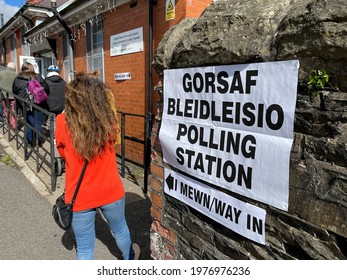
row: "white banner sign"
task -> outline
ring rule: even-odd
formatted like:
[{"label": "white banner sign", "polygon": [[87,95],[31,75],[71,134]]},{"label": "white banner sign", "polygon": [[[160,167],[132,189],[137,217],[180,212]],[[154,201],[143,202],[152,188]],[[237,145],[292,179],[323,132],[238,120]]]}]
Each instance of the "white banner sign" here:
[{"label": "white banner sign", "polygon": [[110,55],[113,56],[121,55],[138,52],[143,51],[143,28],[142,27],[114,35],[110,37]]},{"label": "white banner sign", "polygon": [[261,244],[265,244],[265,223],[266,211],[262,209],[241,201],[228,195],[216,190],[186,176],[180,174],[168,169],[165,169],[165,177],[164,192],[181,201],[237,233]]},{"label": "white banner sign", "polygon": [[164,70],[164,102],[162,123],[159,136],[163,151],[164,161],[184,172],[231,191],[284,210],[288,210],[289,182],[289,160],[293,137],[294,116],[296,100],[298,69],[298,60],[263,63],[168,70]]}]

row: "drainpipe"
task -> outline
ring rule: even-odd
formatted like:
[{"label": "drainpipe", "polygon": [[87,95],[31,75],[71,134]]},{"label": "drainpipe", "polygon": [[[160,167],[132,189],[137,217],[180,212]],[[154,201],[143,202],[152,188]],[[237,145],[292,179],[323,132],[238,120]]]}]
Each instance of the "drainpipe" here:
[{"label": "drainpipe", "polygon": [[149,36],[148,40],[149,48],[149,58],[148,65],[149,77],[148,92],[149,96],[148,101],[148,111],[149,115],[152,115],[152,65],[153,53],[152,55],[153,49],[153,0],[149,0]]},{"label": "drainpipe", "polygon": [[153,53],[152,55],[153,49],[153,0],[149,0],[149,28],[148,45],[149,49],[148,62],[148,100],[147,98],[148,104],[147,103],[148,108],[146,129],[145,153],[145,159],[144,157],[145,162],[144,167],[145,165],[144,176],[144,192],[147,193],[148,179],[150,163],[151,155],[151,139],[152,117],[152,61]]},{"label": "drainpipe", "polygon": [[73,51],[73,38],[72,33],[70,29],[61,16],[57,10],[57,5],[56,0],[51,0],[51,9],[54,15],[69,35],[69,39],[68,54],[71,59],[72,57],[72,63],[70,64],[69,75],[69,76],[71,80],[74,79],[74,65],[73,60],[74,56]]}]

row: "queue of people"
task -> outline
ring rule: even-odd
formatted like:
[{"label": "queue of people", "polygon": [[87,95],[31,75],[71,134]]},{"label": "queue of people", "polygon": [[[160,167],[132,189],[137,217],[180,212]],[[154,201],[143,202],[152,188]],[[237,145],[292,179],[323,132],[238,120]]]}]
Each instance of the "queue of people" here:
[{"label": "queue of people", "polygon": [[[53,113],[57,116],[59,114],[64,110],[64,101],[65,99],[64,94],[66,86],[66,82],[59,76],[59,67],[55,65],[48,66],[48,74],[45,79],[40,75],[35,72],[34,65],[28,62],[24,62],[18,75],[14,71],[14,75],[11,76],[12,82],[8,79],[8,86],[11,84],[6,90],[25,99],[29,100],[30,94],[28,91],[28,84],[30,80],[35,79],[42,85],[48,97],[46,101],[36,105]],[[25,106],[26,110],[26,121],[38,131],[42,133],[44,118],[43,113],[39,110],[33,107]],[[36,139],[34,131],[27,126],[27,140],[29,145],[33,147],[36,145],[42,146],[44,141],[42,137],[38,136],[38,143],[35,142]],[[17,113],[21,113],[24,109],[21,103],[17,101]],[[17,124],[14,117],[10,119],[12,127],[15,128]],[[14,100],[10,100],[10,104],[13,111],[14,111]],[[16,68],[14,63],[9,63],[10,67]],[[6,106],[3,106],[5,111]]]},{"label": "queue of people", "polygon": [[[35,73],[34,66],[30,63],[26,62],[22,65],[20,74],[13,75],[12,89],[8,91],[23,98],[27,99],[28,95],[27,85],[31,79],[35,79],[42,85],[48,96],[47,100],[38,106],[48,110],[56,115],[56,122],[55,137],[57,150],[66,163],[65,176],[65,202],[70,203],[84,162],[89,161],[87,166],[74,206],[73,204],[72,228],[76,242],[76,260],[94,260],[95,240],[95,220],[97,209],[101,211],[107,222],[124,260],[138,260],[140,255],[140,247],[132,239],[125,216],[125,189],[118,171],[115,146],[118,142],[120,132],[113,92],[98,77],[97,73],[90,75],[83,73],[78,73],[75,79],[68,84],[59,76],[59,67],[52,65],[48,68],[48,74],[46,79]],[[29,106],[18,106],[22,110],[26,108],[27,123],[42,133],[43,115],[41,111]],[[33,131],[27,127],[27,140],[30,145],[34,146],[35,137]],[[39,136],[37,145],[42,145],[42,140]]]}]

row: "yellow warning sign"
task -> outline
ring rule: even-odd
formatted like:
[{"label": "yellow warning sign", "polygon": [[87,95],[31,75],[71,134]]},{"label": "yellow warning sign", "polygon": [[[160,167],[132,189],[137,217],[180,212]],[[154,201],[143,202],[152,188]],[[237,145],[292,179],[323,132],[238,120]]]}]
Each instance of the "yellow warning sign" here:
[{"label": "yellow warning sign", "polygon": [[171,20],[175,18],[175,0],[166,0],[166,21]]}]

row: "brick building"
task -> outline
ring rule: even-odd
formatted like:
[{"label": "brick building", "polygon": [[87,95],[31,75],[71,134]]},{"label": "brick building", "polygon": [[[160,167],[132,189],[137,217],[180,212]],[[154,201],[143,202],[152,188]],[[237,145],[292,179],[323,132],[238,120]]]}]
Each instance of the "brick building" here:
[{"label": "brick building", "polygon": [[185,18],[198,18],[206,7],[211,4],[213,0],[185,0],[181,1],[169,0],[92,0],[88,1],[80,0],[72,0],[68,1],[60,0],[28,0],[20,9],[0,30],[1,63],[7,63],[12,60],[16,63],[18,72],[24,61],[35,62],[37,71],[45,77],[47,67],[52,64],[57,64],[61,70],[61,75],[66,81],[70,81],[78,71],[91,72],[98,71],[101,79],[110,86],[114,93],[118,111],[125,113],[125,130],[128,137],[142,140],[133,142],[126,138],[125,153],[126,158],[141,165],[147,160],[145,156],[145,147],[150,134],[152,113],[156,110],[156,101],[159,97],[153,91],[153,87],[158,83],[159,78],[156,72],[151,69],[152,56],[164,33]]}]

